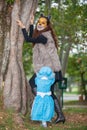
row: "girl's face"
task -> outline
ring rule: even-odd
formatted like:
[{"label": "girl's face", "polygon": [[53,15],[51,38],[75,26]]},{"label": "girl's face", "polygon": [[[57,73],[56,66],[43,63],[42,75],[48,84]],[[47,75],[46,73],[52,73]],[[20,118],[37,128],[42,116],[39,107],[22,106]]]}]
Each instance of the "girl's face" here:
[{"label": "girl's face", "polygon": [[40,31],[41,31],[47,27],[47,19],[43,17],[41,17],[38,21],[37,26],[37,30]]}]

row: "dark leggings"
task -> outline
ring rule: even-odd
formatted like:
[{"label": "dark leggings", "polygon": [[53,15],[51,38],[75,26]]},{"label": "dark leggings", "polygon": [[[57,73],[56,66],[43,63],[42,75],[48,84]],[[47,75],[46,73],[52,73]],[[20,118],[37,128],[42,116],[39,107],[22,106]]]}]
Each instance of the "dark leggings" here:
[{"label": "dark leggings", "polygon": [[[35,80],[36,74],[34,74],[29,81],[32,91],[33,94],[36,95],[37,87],[35,84]],[[52,95],[51,95],[53,99],[57,99],[56,95],[54,93],[54,88],[56,81],[51,87],[51,91]]]}]

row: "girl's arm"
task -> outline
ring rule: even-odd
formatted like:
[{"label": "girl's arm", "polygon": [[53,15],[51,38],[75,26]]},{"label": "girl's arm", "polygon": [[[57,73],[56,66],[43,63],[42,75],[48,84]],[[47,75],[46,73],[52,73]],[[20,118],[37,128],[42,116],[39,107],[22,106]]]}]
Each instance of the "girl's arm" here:
[{"label": "girl's arm", "polygon": [[[28,34],[24,25],[20,20],[17,20],[18,25],[21,27],[26,43],[27,42],[40,43],[45,44],[47,42],[47,38],[42,35],[41,35],[36,38],[32,38],[33,30],[33,25],[30,25],[30,33],[28,37]],[[31,22],[31,24],[32,24],[32,23]]]},{"label": "girl's arm", "polygon": [[33,30],[33,25],[34,17],[32,16],[30,20],[30,25],[31,23],[30,28],[30,33],[28,37],[28,34],[24,25],[20,20],[17,20],[18,25],[21,27],[26,43],[27,42],[40,43],[45,44],[47,42],[47,38],[42,35],[41,35],[36,38],[32,38]]},{"label": "girl's arm", "polygon": [[23,28],[22,31],[26,42],[38,43],[36,44],[40,43],[44,44],[47,43],[47,38],[45,36],[41,35],[36,38],[31,38],[33,37],[28,36],[28,34],[25,28]]},{"label": "girl's arm", "polygon": [[[32,37],[33,33],[33,23],[30,21],[31,24],[29,28],[30,32],[29,33],[29,37]],[[27,30],[26,29],[23,23],[19,20],[17,20],[17,24],[20,26],[22,30]],[[27,35],[28,35],[27,31],[26,31]]]},{"label": "girl's arm", "polygon": [[34,19],[34,15],[32,14],[30,19],[30,23],[29,32],[29,37],[32,37],[33,33],[33,29]]},{"label": "girl's arm", "polygon": [[29,37],[32,37],[33,33],[33,24],[31,24],[29,28]]}]

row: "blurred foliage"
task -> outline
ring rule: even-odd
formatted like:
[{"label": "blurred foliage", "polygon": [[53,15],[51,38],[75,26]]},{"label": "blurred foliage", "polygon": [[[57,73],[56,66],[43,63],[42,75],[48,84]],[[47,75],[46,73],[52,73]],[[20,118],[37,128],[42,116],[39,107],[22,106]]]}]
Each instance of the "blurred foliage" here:
[{"label": "blurred foliage", "polygon": [[85,74],[86,79],[87,77],[87,53],[83,54],[85,53],[78,53],[80,54],[75,54],[71,57],[69,57],[67,71],[67,73],[71,76],[77,77],[79,80],[80,74],[80,73],[84,72]]},{"label": "blurred foliage", "polygon": [[25,42],[23,46],[23,64],[26,75],[29,77],[32,75],[33,72],[33,68],[32,65],[33,67],[32,62],[32,54],[33,56],[32,51],[32,43],[27,43]]},{"label": "blurred foliage", "polygon": [[87,52],[85,53],[80,52],[79,54],[74,54],[71,58],[70,56],[68,62],[67,73],[68,73],[70,77],[74,77],[74,82],[78,82],[79,84],[79,93],[83,95],[85,95],[86,98],[87,92],[87,86],[86,88],[87,82]]},{"label": "blurred foliage", "polygon": [[13,4],[15,0],[6,0],[7,3],[12,4]]}]

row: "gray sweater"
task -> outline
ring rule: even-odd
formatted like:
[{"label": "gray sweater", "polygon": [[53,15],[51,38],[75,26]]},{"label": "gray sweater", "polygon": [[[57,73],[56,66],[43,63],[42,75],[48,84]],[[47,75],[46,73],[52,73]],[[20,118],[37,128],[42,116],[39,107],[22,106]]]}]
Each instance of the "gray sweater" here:
[{"label": "gray sweater", "polygon": [[33,60],[34,72],[37,73],[40,69],[41,67],[46,66],[47,66],[51,67],[53,71],[60,71],[61,69],[61,65],[59,59],[59,57],[57,53],[57,49],[56,49],[54,41],[51,34],[51,31],[46,31],[48,32],[44,32],[41,34],[47,38],[47,43],[45,44],[35,44],[33,50]]}]

